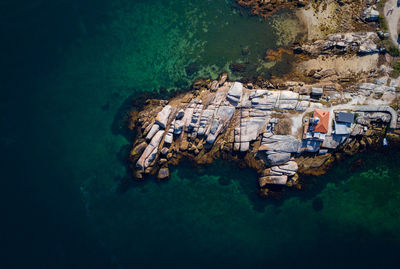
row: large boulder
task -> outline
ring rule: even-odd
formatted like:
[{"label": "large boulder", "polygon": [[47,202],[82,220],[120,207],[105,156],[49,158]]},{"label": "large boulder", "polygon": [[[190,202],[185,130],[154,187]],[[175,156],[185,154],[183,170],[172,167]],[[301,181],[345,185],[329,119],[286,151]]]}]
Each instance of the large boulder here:
[{"label": "large boulder", "polygon": [[159,112],[156,118],[156,122],[161,128],[165,128],[168,122],[169,117],[172,111],[172,106],[168,105],[167,105]]},{"label": "large boulder", "polygon": [[184,123],[183,120],[176,120],[175,123],[174,130],[174,134],[179,135],[182,133],[184,127]]},{"label": "large boulder", "polygon": [[363,43],[359,46],[358,53],[362,55],[368,54],[372,54],[380,52],[379,51],[379,49],[376,43],[371,40],[367,40],[367,41]]},{"label": "large boulder", "polygon": [[177,114],[176,116],[176,120],[180,120],[184,117],[185,111],[182,109],[180,109]]},{"label": "large boulder", "polygon": [[280,173],[284,175],[290,176],[294,176],[296,173],[298,169],[298,167],[297,163],[293,161],[290,161],[282,165],[276,166],[271,167],[271,171],[276,173]]},{"label": "large boulder", "polygon": [[258,136],[262,131],[266,125],[267,123],[267,118],[265,117],[251,117],[253,118],[243,119],[242,120],[240,127],[240,138],[241,142],[247,142],[251,141],[256,140]]},{"label": "large boulder", "polygon": [[269,153],[271,154],[267,154],[266,159],[268,165],[273,166],[284,164],[290,160],[291,156],[291,154],[289,153]]},{"label": "large boulder", "polygon": [[374,6],[373,6],[366,8],[363,12],[361,17],[363,21],[370,22],[379,20],[379,11],[376,10]]},{"label": "large boulder", "polygon": [[297,153],[301,147],[301,141],[298,140],[292,136],[288,135],[274,135],[268,138],[263,137],[262,144],[259,149],[261,151],[271,151],[289,153]]},{"label": "large boulder", "polygon": [[160,145],[162,139],[165,131],[161,130],[160,129],[153,137],[150,143],[143,152],[141,156],[137,162],[137,167],[142,170],[146,169],[151,162],[153,161],[157,154],[159,145]]},{"label": "large boulder", "polygon": [[259,185],[260,187],[264,187],[267,185],[286,185],[288,178],[286,175],[283,175],[279,176],[267,176],[259,178]]},{"label": "large boulder", "polygon": [[158,124],[153,124],[153,125],[148,133],[146,137],[146,140],[148,140],[152,139],[155,134],[159,131],[160,127]]},{"label": "large boulder", "polygon": [[242,96],[243,90],[243,84],[239,82],[234,82],[234,83],[229,90],[227,94],[227,99],[232,105],[237,106],[239,103]]}]

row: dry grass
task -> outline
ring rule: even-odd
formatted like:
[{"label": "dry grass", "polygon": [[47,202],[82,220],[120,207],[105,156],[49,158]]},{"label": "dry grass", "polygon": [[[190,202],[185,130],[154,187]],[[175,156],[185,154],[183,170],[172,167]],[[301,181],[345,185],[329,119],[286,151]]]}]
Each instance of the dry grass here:
[{"label": "dry grass", "polygon": [[287,118],[284,118],[279,120],[277,126],[275,128],[275,132],[280,135],[289,135],[291,132],[292,121],[291,120]]}]

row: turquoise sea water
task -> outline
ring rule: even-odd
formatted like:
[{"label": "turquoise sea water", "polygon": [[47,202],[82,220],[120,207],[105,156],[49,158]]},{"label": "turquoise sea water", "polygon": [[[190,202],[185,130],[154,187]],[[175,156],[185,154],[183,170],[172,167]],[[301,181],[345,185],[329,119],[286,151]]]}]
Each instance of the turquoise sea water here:
[{"label": "turquoise sea water", "polygon": [[[97,268],[202,267],[278,267],[283,268],[396,267],[400,240],[398,231],[400,198],[398,150],[363,154],[338,165],[326,176],[308,179],[306,190],[285,192],[279,201],[263,200],[256,195],[257,186],[254,172],[222,162],[203,168],[193,168],[187,163],[174,168],[169,182],[160,183],[150,179],[143,183],[130,182],[125,160],[130,141],[122,133],[121,120],[126,102],[140,93],[163,87],[170,89],[185,87],[197,76],[215,76],[234,62],[247,63],[249,72],[230,75],[234,77],[245,77],[257,70],[266,76],[289,71],[285,63],[278,64],[271,69],[261,59],[265,50],[283,41],[276,34],[275,24],[291,17],[285,12],[265,22],[233,7],[231,1],[218,0],[130,1],[126,0],[108,1],[21,0],[0,2],[0,28],[3,39],[0,43],[1,68],[0,105],[0,163],[1,187],[0,268]],[[358,157],[364,160],[360,168],[352,165]],[[249,48],[249,55],[241,55],[242,48]]]}]

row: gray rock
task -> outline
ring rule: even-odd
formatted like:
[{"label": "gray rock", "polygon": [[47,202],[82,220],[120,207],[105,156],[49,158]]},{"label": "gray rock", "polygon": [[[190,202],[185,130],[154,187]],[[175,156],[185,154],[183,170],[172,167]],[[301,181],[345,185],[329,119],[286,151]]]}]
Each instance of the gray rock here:
[{"label": "gray rock", "polygon": [[263,97],[264,96],[268,94],[268,90],[258,89],[256,90],[251,92],[249,97],[250,99]]},{"label": "gray rock", "polygon": [[206,134],[207,130],[215,110],[215,107],[213,106],[209,106],[209,108],[203,111],[202,115],[201,115],[198,132],[198,135],[202,135]]},{"label": "gray rock", "polygon": [[297,100],[280,100],[278,105],[279,109],[290,110],[292,110],[296,109],[297,105]]},{"label": "gray rock", "polygon": [[378,85],[386,85],[387,82],[389,77],[380,77],[382,78],[378,78],[374,80],[374,83]]},{"label": "gray rock", "polygon": [[296,110],[299,111],[305,111],[309,106],[309,101],[301,101],[297,103]]},{"label": "gray rock", "polygon": [[228,126],[232,118],[235,111],[235,108],[230,106],[220,106],[211,124],[209,134],[208,132],[207,139],[207,143],[212,144],[216,141],[215,140],[220,132]]},{"label": "gray rock", "polygon": [[268,154],[266,158],[269,165],[274,166],[284,164],[290,160],[291,156],[291,154],[289,153],[270,153],[272,154]]},{"label": "gray rock", "polygon": [[158,146],[159,146],[163,137],[165,131],[161,130],[160,129],[153,137],[150,143],[146,148],[139,159],[136,164],[138,168],[143,170],[147,168],[149,164],[153,161],[156,155],[158,150]]},{"label": "gray rock", "polygon": [[342,138],[344,137],[340,135],[336,135],[332,134],[334,135],[326,135],[324,140],[322,144],[322,147],[329,149],[336,149],[342,142]]},{"label": "gray rock", "polygon": [[283,165],[280,165],[279,168],[284,170],[291,171],[297,171],[298,169],[298,164],[294,161],[290,161]]},{"label": "gray rock", "polygon": [[234,83],[229,90],[227,94],[227,100],[231,102],[232,105],[237,106],[240,101],[241,98],[243,93],[243,87],[242,83],[238,82],[234,82]]},{"label": "gray rock", "polygon": [[239,104],[240,100],[241,99],[233,96],[228,95],[227,98],[228,102],[229,100],[231,104],[235,106],[237,106]]},{"label": "gray rock", "polygon": [[176,120],[175,123],[174,130],[174,134],[179,135],[183,132],[184,125],[184,121],[182,120]]},{"label": "gray rock", "polygon": [[165,137],[164,142],[168,144],[172,144],[173,140],[173,134],[171,133],[167,133],[167,135]]},{"label": "gray rock", "polygon": [[182,121],[184,125],[183,129],[184,131],[188,131],[188,127],[191,121],[192,116],[194,111],[194,108],[188,108],[185,110],[185,114],[183,118],[182,117]]},{"label": "gray rock", "polygon": [[378,86],[377,85],[372,83],[362,83],[358,85],[358,88],[361,90],[371,90],[376,89],[374,88]]},{"label": "gray rock", "polygon": [[211,134],[208,134],[206,141],[207,143],[212,145],[212,143],[213,145],[215,141],[217,136],[215,134],[209,133]]},{"label": "gray rock", "polygon": [[158,148],[156,147],[154,147],[152,151],[147,158],[144,163],[144,167],[149,167],[151,163],[155,160],[157,156]]},{"label": "gray rock", "polygon": [[162,156],[163,155],[167,155],[169,150],[167,147],[163,147],[161,151]]},{"label": "gray rock", "polygon": [[243,119],[241,121],[240,128],[241,142],[249,142],[255,140],[256,140],[259,135],[264,129],[264,128],[267,124],[268,118],[264,117],[251,117],[253,118],[249,118]]},{"label": "gray rock", "polygon": [[250,146],[250,142],[241,142],[240,145],[240,151],[242,152],[246,152],[248,151]]},{"label": "gray rock", "polygon": [[153,124],[153,125],[148,133],[146,137],[146,141],[147,140],[153,139],[151,138],[159,131],[160,127],[158,124]]},{"label": "gray rock", "polygon": [[228,92],[228,95],[233,96],[239,98],[241,98],[243,90],[243,86],[242,83],[238,82],[234,82],[234,83],[231,87]]},{"label": "gray rock", "polygon": [[377,21],[379,18],[379,12],[374,8],[376,7],[372,6],[365,9],[362,14],[361,19],[367,22]]},{"label": "gray rock", "polygon": [[298,140],[292,136],[288,135],[275,135],[267,139],[263,139],[262,145],[260,146],[259,151],[273,151],[278,152],[293,153],[297,153],[301,147],[301,141]]},{"label": "gray rock", "polygon": [[274,173],[279,173],[281,175],[294,176],[296,173],[296,171],[294,171],[282,169],[278,166],[273,166],[272,168],[271,166],[271,171],[276,172]]},{"label": "gray rock", "polygon": [[393,78],[392,78],[390,82],[390,85],[391,87],[400,88],[400,77],[396,78],[397,79]]},{"label": "gray rock", "polygon": [[279,99],[282,100],[297,100],[299,98],[299,94],[291,91],[290,91],[285,90],[280,92],[280,96]]},{"label": "gray rock", "polygon": [[182,109],[180,109],[177,114],[176,116],[176,120],[180,120],[184,117],[185,111]]},{"label": "gray rock", "polygon": [[156,122],[161,128],[165,128],[168,122],[169,117],[172,111],[172,107],[169,105],[167,105],[159,112],[156,118]]},{"label": "gray rock", "polygon": [[359,54],[368,54],[379,53],[379,51],[378,47],[372,40],[368,40],[360,45],[358,51]]}]

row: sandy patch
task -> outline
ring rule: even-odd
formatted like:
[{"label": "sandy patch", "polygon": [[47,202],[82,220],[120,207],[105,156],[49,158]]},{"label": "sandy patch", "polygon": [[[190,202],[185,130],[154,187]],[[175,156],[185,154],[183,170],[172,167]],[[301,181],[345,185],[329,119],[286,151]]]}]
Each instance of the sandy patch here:
[{"label": "sandy patch", "polygon": [[308,35],[308,40],[323,39],[328,34],[336,32],[341,19],[339,15],[336,10],[338,6],[335,1],[327,1],[326,4],[322,4],[317,7],[310,5],[308,7],[300,9],[296,12],[296,14],[306,27]]},{"label": "sandy patch", "polygon": [[359,57],[361,56],[352,56],[319,56],[318,58],[306,61],[298,64],[297,69],[300,72],[322,69],[320,70],[333,69],[339,74],[344,74],[349,72],[354,73],[359,73],[368,71],[377,67],[379,55],[377,54]]}]

